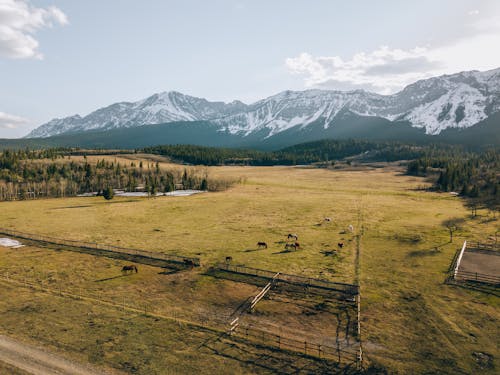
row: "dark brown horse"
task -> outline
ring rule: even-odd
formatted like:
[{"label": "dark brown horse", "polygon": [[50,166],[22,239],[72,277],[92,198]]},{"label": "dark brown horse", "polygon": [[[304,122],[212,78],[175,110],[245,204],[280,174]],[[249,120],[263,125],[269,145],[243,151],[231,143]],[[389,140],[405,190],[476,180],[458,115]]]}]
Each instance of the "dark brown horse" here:
[{"label": "dark brown horse", "polygon": [[258,248],[263,248],[267,249],[268,247],[266,242],[258,242],[257,244]]},{"label": "dark brown horse", "polygon": [[297,242],[293,242],[295,243],[287,243],[285,246],[285,250],[290,249],[298,250],[296,249],[300,248],[300,244]]},{"label": "dark brown horse", "polygon": [[344,243],[343,242],[339,242],[338,245],[339,249],[342,249],[344,245]]},{"label": "dark brown horse", "polygon": [[138,273],[138,270],[136,266],[134,265],[127,265],[123,266],[121,271],[126,274],[129,273],[131,273],[135,271],[135,273]]}]

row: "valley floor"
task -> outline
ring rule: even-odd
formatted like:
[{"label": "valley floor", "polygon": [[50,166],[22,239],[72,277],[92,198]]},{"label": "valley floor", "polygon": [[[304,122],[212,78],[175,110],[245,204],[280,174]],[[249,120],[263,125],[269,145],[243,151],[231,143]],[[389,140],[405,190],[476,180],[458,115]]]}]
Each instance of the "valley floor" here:
[{"label": "valley floor", "polygon": [[[215,167],[207,169],[210,175],[241,178],[242,183],[224,192],[202,194],[185,197],[160,197],[154,198],[116,197],[109,202],[99,197],[86,197],[0,203],[0,227],[63,238],[200,257],[201,269],[170,273],[152,266],[139,265],[139,273],[126,276],[119,274],[123,261],[31,245],[16,249],[0,247],[0,275],[3,279],[0,294],[0,333],[45,345],[80,360],[137,374],[202,373],[317,373],[336,369],[335,364],[249,344],[244,341],[229,341],[207,327],[193,327],[188,323],[206,314],[208,320],[226,319],[239,304],[258,293],[260,288],[254,285],[215,278],[207,274],[210,267],[232,256],[232,263],[268,270],[347,283],[359,283],[361,290],[361,338],[366,368],[386,370],[390,373],[495,373],[500,355],[498,338],[499,298],[494,289],[487,293],[445,283],[454,257],[464,239],[485,242],[498,231],[499,223],[487,210],[472,218],[460,198],[423,190],[428,184],[424,179],[402,175],[402,168],[392,166],[384,168],[369,167],[334,170],[291,167]],[[340,315],[335,307],[325,314],[322,302],[282,301],[272,296],[262,302],[248,320],[321,341],[330,344]],[[461,217],[465,221],[450,243],[444,220]],[[158,311],[158,318],[125,309],[129,300],[141,304],[148,311]],[[72,293],[65,296],[24,287],[23,280],[57,291],[62,288]],[[296,251],[284,251],[288,233],[296,233],[301,247]],[[100,305],[79,296],[105,297],[117,306]],[[146,156],[119,157],[121,163]],[[268,249],[257,249],[260,241],[268,242]],[[178,317],[170,321],[159,316]]]}]

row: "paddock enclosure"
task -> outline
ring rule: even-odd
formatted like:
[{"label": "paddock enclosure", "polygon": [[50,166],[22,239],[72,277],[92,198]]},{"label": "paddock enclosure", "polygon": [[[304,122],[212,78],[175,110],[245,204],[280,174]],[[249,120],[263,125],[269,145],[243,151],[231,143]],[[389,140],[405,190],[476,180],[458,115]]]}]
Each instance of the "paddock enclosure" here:
[{"label": "paddock enclosure", "polygon": [[495,285],[500,285],[500,248],[495,245],[490,245],[479,243],[464,242],[461,252],[458,257],[456,267],[455,266],[454,279],[457,281],[470,281]]},{"label": "paddock enclosure", "polygon": [[[483,354],[498,366],[496,327],[499,303],[497,296],[444,283],[452,259],[463,239],[474,243],[495,232],[498,223],[487,210],[479,210],[478,218],[472,218],[460,198],[421,189],[429,184],[422,178],[404,176],[402,167],[387,165],[384,169],[364,166],[332,170],[294,167],[207,167],[210,175],[238,179],[242,182],[227,191],[180,197],[116,197],[110,202],[98,197],[86,197],[0,203],[0,236],[19,240],[25,247],[0,247],[0,331],[85,361],[136,374],[189,373],[211,374],[286,373],[358,373],[361,347],[363,369],[385,369],[390,372],[496,373],[474,359]],[[451,244],[444,220],[457,217],[466,221]],[[285,249],[289,234],[297,234],[300,249]],[[109,156],[123,163],[146,156]],[[139,273],[121,273],[123,266],[136,265]],[[196,267],[185,267],[184,259],[197,259]]]}]

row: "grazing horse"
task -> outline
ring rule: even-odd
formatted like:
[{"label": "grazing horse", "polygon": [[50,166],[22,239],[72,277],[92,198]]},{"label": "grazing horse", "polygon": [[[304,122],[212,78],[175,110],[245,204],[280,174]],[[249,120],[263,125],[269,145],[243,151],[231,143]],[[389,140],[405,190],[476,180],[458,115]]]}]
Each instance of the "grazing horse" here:
[{"label": "grazing horse", "polygon": [[285,244],[285,250],[291,249],[298,250],[296,249],[300,248],[300,244],[297,242],[293,242],[295,243],[289,243]]},{"label": "grazing horse", "polygon": [[336,245],[338,245],[339,249],[342,249],[344,245],[344,243],[342,242],[340,242]]},{"label": "grazing horse", "polygon": [[287,238],[288,240],[293,239],[296,241],[298,240],[298,238],[297,234],[288,234]]},{"label": "grazing horse", "polygon": [[191,268],[191,269],[194,268],[195,264],[193,260],[189,259],[185,259],[187,258],[183,259],[183,262],[185,266]]},{"label": "grazing horse", "polygon": [[266,242],[258,242],[257,244],[258,248],[263,248],[267,249],[268,247]]},{"label": "grazing horse", "polygon": [[136,266],[134,265],[126,265],[124,266],[123,266],[121,271],[126,274],[130,272],[131,274],[134,270],[136,274],[137,272],[138,274],[138,270]]},{"label": "grazing horse", "polygon": [[225,259],[226,264],[230,264],[232,262],[233,258],[231,256],[227,256]]}]

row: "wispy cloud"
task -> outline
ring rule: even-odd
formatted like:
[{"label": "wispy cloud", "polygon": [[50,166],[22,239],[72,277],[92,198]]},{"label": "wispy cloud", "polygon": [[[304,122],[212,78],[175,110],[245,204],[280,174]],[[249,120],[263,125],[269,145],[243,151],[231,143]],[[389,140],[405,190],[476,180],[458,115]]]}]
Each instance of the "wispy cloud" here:
[{"label": "wispy cloud", "polygon": [[38,50],[39,44],[34,35],[38,30],[52,27],[56,24],[62,25],[66,25],[68,22],[67,16],[58,8],[54,6],[50,6],[46,8],[39,8],[32,5],[28,1],[20,0],[0,0],[0,57],[4,57],[18,59],[33,58],[42,59],[43,55]]},{"label": "wispy cloud", "polygon": [[15,129],[23,126],[28,124],[29,122],[30,121],[26,119],[18,116],[2,112],[0,112],[0,128],[7,129]]},{"label": "wispy cloud", "polygon": [[286,59],[286,66],[291,73],[304,76],[306,87],[329,87],[343,89],[356,89],[361,88],[386,93],[391,92],[412,81],[426,75],[430,71],[440,68],[440,63],[431,59],[427,56],[428,51],[424,48],[415,48],[410,50],[394,49],[383,46],[369,53],[362,52],[354,55],[347,61],[338,56],[326,57],[315,57],[307,53],[302,53],[298,57]]},{"label": "wispy cloud", "polygon": [[488,18],[484,17],[468,24],[466,33],[459,38],[450,41],[445,45],[417,47],[406,49],[391,48],[387,46],[382,46],[372,51],[357,53],[345,60],[340,56],[314,56],[306,52],[285,60],[285,65],[289,73],[303,77],[305,86],[344,90],[363,89],[384,94],[392,93],[417,80],[437,75],[475,69],[482,70],[491,69],[500,66],[500,50],[494,46],[500,45],[500,19],[493,17]]}]

